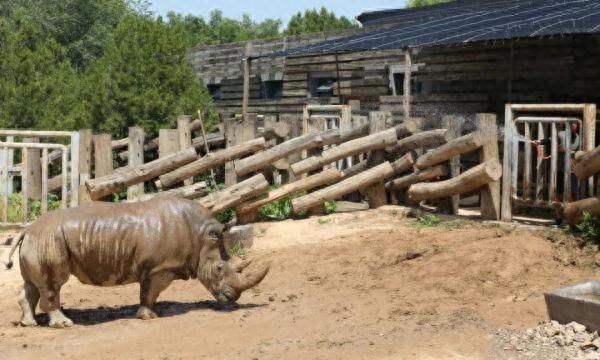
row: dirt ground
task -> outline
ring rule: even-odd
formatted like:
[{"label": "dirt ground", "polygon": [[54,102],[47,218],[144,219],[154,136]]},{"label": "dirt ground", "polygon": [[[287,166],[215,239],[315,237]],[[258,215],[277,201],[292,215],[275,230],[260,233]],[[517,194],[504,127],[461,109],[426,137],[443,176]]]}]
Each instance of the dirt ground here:
[{"label": "dirt ground", "polygon": [[[434,228],[415,228],[414,220],[405,218],[401,209],[386,207],[378,210],[256,225],[255,246],[246,255],[272,264],[271,272],[260,286],[245,293],[236,308],[220,309],[198,281],[177,282],[161,295],[159,308],[162,318],[144,322],[134,318],[138,299],[138,286],[99,288],[83,285],[73,278],[62,290],[63,307],[77,325],[70,329],[22,328],[13,324],[20,316],[16,300],[21,283],[19,270],[0,270],[0,359],[389,359],[509,359],[513,354],[494,345],[494,335],[499,328],[525,329],[547,318],[543,291],[598,276],[592,269],[568,265],[548,237],[548,230],[457,221]],[[4,261],[7,247],[0,249]],[[48,320],[40,314],[41,322]]]}]

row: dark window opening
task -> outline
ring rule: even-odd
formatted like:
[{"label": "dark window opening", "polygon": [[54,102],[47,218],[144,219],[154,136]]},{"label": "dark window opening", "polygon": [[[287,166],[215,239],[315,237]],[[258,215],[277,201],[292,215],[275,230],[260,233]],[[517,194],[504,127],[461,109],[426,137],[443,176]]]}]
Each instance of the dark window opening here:
[{"label": "dark window opening", "polygon": [[261,94],[262,98],[270,99],[283,98],[283,80],[275,80],[273,81],[265,81],[261,83]]},{"label": "dark window opening", "polygon": [[310,91],[311,97],[334,97],[334,85],[338,79],[330,77],[323,77],[321,78],[310,78]]},{"label": "dark window opening", "polygon": [[[393,75],[395,91],[395,95],[399,96],[404,95],[404,80],[405,78],[404,73],[394,73]],[[419,95],[423,94],[423,87],[421,82],[417,81],[416,77],[414,75],[411,79],[411,95]]]},{"label": "dark window opening", "polygon": [[221,85],[219,84],[208,84],[207,87],[209,94],[212,98],[214,100],[220,100],[222,97]]}]

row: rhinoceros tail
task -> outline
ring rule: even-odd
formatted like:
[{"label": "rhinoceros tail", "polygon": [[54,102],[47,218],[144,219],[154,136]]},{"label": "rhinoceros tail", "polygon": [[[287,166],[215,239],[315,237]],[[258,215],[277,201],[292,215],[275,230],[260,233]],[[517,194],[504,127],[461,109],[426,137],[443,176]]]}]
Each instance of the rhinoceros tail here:
[{"label": "rhinoceros tail", "polygon": [[25,232],[21,232],[17,238],[12,245],[11,249],[8,255],[8,262],[4,265],[6,265],[6,269],[10,270],[13,266],[13,263],[12,258],[14,253],[17,248],[23,241],[25,234]]}]

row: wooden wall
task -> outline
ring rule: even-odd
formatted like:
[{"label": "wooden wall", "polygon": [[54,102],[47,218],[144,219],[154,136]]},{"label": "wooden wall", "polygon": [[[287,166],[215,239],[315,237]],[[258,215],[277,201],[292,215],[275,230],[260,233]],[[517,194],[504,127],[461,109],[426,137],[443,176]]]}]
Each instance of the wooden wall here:
[{"label": "wooden wall", "polygon": [[[424,93],[412,96],[412,116],[425,116],[434,127],[444,114],[473,114],[477,112],[493,112],[502,114],[506,102],[520,103],[547,102],[556,103],[581,102],[600,103],[600,72],[596,66],[600,52],[600,36],[585,35],[540,39],[526,39],[413,50],[413,76],[422,86]],[[385,110],[402,117],[402,96],[391,96],[389,67],[403,64],[403,50],[372,51],[353,53],[285,58],[259,58],[252,62],[252,76],[249,111],[264,114],[300,114],[304,104],[336,104],[359,99],[361,111]],[[241,59],[248,55],[255,56],[346,35],[348,31],[336,33],[309,35],[281,39],[241,43],[191,50],[189,56],[199,77],[207,83],[221,83],[223,96],[215,105],[223,112],[241,113],[242,83]],[[332,98],[310,98],[308,81],[311,73],[328,72],[339,75]],[[283,80],[283,99],[260,99],[260,80]]]}]

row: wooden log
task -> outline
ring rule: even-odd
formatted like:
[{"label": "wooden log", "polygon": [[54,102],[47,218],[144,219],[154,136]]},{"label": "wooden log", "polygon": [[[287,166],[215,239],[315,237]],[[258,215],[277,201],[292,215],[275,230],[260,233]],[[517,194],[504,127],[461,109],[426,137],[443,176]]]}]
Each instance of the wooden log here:
[{"label": "wooden log", "polygon": [[420,183],[411,185],[408,191],[409,198],[416,202],[426,200],[443,198],[464,193],[470,193],[493,181],[499,180],[502,175],[502,168],[500,164],[497,160],[490,160],[463,173],[459,176],[448,180],[438,182],[426,183]]},{"label": "wooden log", "polygon": [[321,155],[312,157],[306,159],[291,165],[292,170],[296,176],[312,171],[338,160],[351,156],[366,152],[380,149],[384,149],[397,143],[396,129],[390,129],[385,131],[374,134],[347,142],[335,147],[323,151]]},{"label": "wooden log", "polygon": [[355,175],[360,173],[364,171],[368,168],[367,164],[367,160],[363,160],[349,168],[343,170],[342,173],[344,178],[347,178]]},{"label": "wooden log", "polygon": [[396,132],[399,139],[415,134],[420,131],[421,125],[421,121],[415,118],[411,118],[404,121],[400,124],[395,126]]},{"label": "wooden log", "polygon": [[234,162],[235,171],[238,176],[242,176],[262,169],[270,165],[278,160],[286,157],[294,153],[309,149],[316,148],[324,145],[321,135],[317,133],[310,133],[305,135],[286,141],[267,150],[244,159],[238,160]]},{"label": "wooden log", "polygon": [[413,153],[409,152],[397,160],[392,163],[391,164],[394,170],[394,175],[399,175],[412,169],[414,165],[415,159],[415,155],[414,157]]},{"label": "wooden log", "polygon": [[[27,162],[28,160],[27,168],[28,172],[27,177],[27,187],[29,199],[40,200],[42,196],[42,191],[41,187],[42,183],[41,174],[41,153],[40,149],[27,149]],[[30,137],[28,138],[23,138],[23,143],[38,143],[40,138],[34,137]]]},{"label": "wooden log", "polygon": [[[105,176],[111,174],[113,171],[113,157],[111,145],[111,134],[100,134],[93,136],[94,152],[94,175],[96,178]],[[49,182],[49,189],[51,186]]]},{"label": "wooden log", "polygon": [[84,182],[92,177],[92,163],[93,141],[93,131],[90,129],[83,129],[79,131],[79,195],[79,204],[81,204],[90,201],[85,187]]},{"label": "wooden log", "polygon": [[179,137],[179,131],[175,129],[159,129],[158,154],[160,159],[168,155],[180,150]]},{"label": "wooden log", "polygon": [[419,157],[415,165],[418,169],[424,169],[441,163],[449,160],[456,156],[474,151],[480,148],[484,142],[484,139],[479,132],[475,132],[449,141],[447,143]]},{"label": "wooden log", "polygon": [[367,170],[357,175],[348,178],[331,186],[292,200],[292,207],[296,213],[305,211],[318,205],[364,188],[393,176],[394,170],[388,161],[382,164]]},{"label": "wooden log", "polygon": [[411,79],[412,71],[412,63],[411,50],[407,48],[404,52],[405,57],[404,62],[404,72],[403,95],[403,113],[405,120],[410,118],[412,87]]},{"label": "wooden log", "polygon": [[504,133],[503,156],[503,176],[501,196],[501,221],[508,222],[512,221],[512,200],[513,196],[511,188],[512,168],[511,164],[512,162],[512,153],[511,149],[512,139],[511,135],[513,131],[514,122],[513,121],[513,112],[510,104],[505,104],[505,111]]},{"label": "wooden log", "polygon": [[[110,175],[104,177],[86,181],[86,186],[90,195],[91,199],[96,200],[124,189],[143,182],[157,177],[193,161],[197,158],[197,154],[193,148],[188,148],[174,153],[148,163],[131,167],[125,171],[118,171]],[[142,194],[137,194],[136,198]]]},{"label": "wooden log", "polygon": [[587,212],[591,214],[600,215],[600,197],[593,197],[566,204],[563,210],[563,218],[567,223],[571,225],[575,225],[579,224],[583,220],[584,212]]},{"label": "wooden log", "polygon": [[258,131],[258,135],[263,137],[267,140],[278,139],[284,139],[288,136],[290,131],[289,127],[286,123],[280,122],[271,122],[265,125],[262,131]]},{"label": "wooden log", "polygon": [[[447,115],[442,117],[442,124],[444,128],[448,129],[447,136],[449,137],[449,141],[457,138],[461,136],[463,127],[465,122],[465,118],[461,116],[451,115]],[[460,195],[455,195],[448,198],[439,200],[438,210],[445,214],[458,215],[460,204]],[[459,176],[461,171],[461,162],[460,155],[453,156],[455,157],[450,158],[448,163],[449,171],[448,177],[453,178]]]},{"label": "wooden log", "polygon": [[442,164],[414,173],[405,176],[388,182],[386,184],[386,188],[391,191],[398,191],[406,189],[410,187],[411,185],[435,179],[442,177],[448,176],[449,172],[448,165]]},{"label": "wooden log", "polygon": [[575,173],[579,179],[585,180],[598,173],[600,173],[600,146],[580,156],[575,167]]},{"label": "wooden log", "polygon": [[223,190],[211,194],[198,200],[198,202],[210,210],[213,214],[221,212],[234,207],[255,197],[269,190],[268,189],[269,185],[263,174],[258,174],[252,177]]},{"label": "wooden log", "polygon": [[187,164],[171,172],[160,176],[156,183],[158,189],[167,188],[176,184],[187,178],[201,174],[212,168],[224,165],[226,163],[255,152],[265,149],[266,143],[265,138],[259,138],[216,152],[210,153],[201,158]]},{"label": "wooden log", "polygon": [[[191,120],[191,116],[184,115],[177,118],[177,127],[179,144],[178,149],[185,149],[191,146],[191,140],[192,140],[190,124]],[[188,186],[193,184],[193,177],[188,178],[184,180],[184,185]]]},{"label": "wooden log", "polygon": [[225,145],[225,134],[218,132],[220,133],[215,133],[207,134],[206,137],[200,136],[192,139],[192,145],[198,153],[206,153],[205,148],[206,144],[211,149],[222,147]]},{"label": "wooden log", "polygon": [[342,178],[342,173],[338,170],[332,168],[316,174],[285,185],[269,192],[267,196],[263,198],[240,205],[237,209],[237,213],[241,214],[253,212],[263,206],[278,200],[295,194],[301,192],[306,191],[325,185],[333,184]]},{"label": "wooden log", "polygon": [[[143,129],[139,127],[129,127],[129,143],[128,147],[129,153],[128,162],[128,166],[132,169],[136,168],[144,163],[144,154],[143,147],[145,139],[145,134]],[[143,179],[142,182],[133,182],[127,189],[127,199],[131,200],[143,195],[144,191]],[[124,190],[120,189],[115,191],[111,191],[109,186],[106,191],[108,191],[101,196],[95,197],[95,195],[90,192],[93,200],[101,199],[104,196],[112,194],[117,191]]]},{"label": "wooden log", "polygon": [[135,201],[146,201],[155,198],[160,197],[171,196],[184,198],[192,200],[200,198],[207,195],[209,192],[208,187],[206,182],[202,181],[194,184],[173,189],[166,191],[161,191],[161,192],[145,194]]},{"label": "wooden log", "polygon": [[393,153],[404,153],[421,148],[429,148],[439,146],[445,144],[449,139],[447,129],[438,129],[436,130],[424,131],[399,140],[394,146],[387,149],[388,152]]},{"label": "wooden log", "polygon": [[[478,129],[486,140],[482,146],[480,153],[480,161],[483,163],[494,159],[499,161],[497,118],[495,114],[490,114],[482,113],[476,115],[476,121]],[[501,214],[501,185],[500,181],[493,181],[486,185],[481,191],[481,217],[485,220],[500,220]]]},{"label": "wooden log", "polygon": [[[28,222],[28,212],[29,190],[29,183],[28,179],[29,175],[29,168],[30,160],[29,162],[30,153],[27,148],[23,148],[22,152],[21,181],[21,197],[22,195],[21,207],[22,223],[25,224]],[[62,195],[66,200],[66,192]]]},{"label": "wooden log", "polygon": [[[382,206],[387,203],[387,198],[384,181],[379,181],[362,190],[367,197],[370,208],[374,209]],[[369,116],[370,134],[377,134],[386,130],[386,114],[383,112],[370,112]],[[368,156],[367,161],[367,167],[374,167],[384,162],[385,152],[383,148],[378,150],[372,150]],[[394,136],[397,138],[396,130],[394,129]]]},{"label": "wooden log", "polygon": [[41,166],[41,177],[42,181],[41,188],[41,214],[47,213],[48,209],[48,164],[49,166],[48,155],[49,157],[48,149],[42,149]]}]

